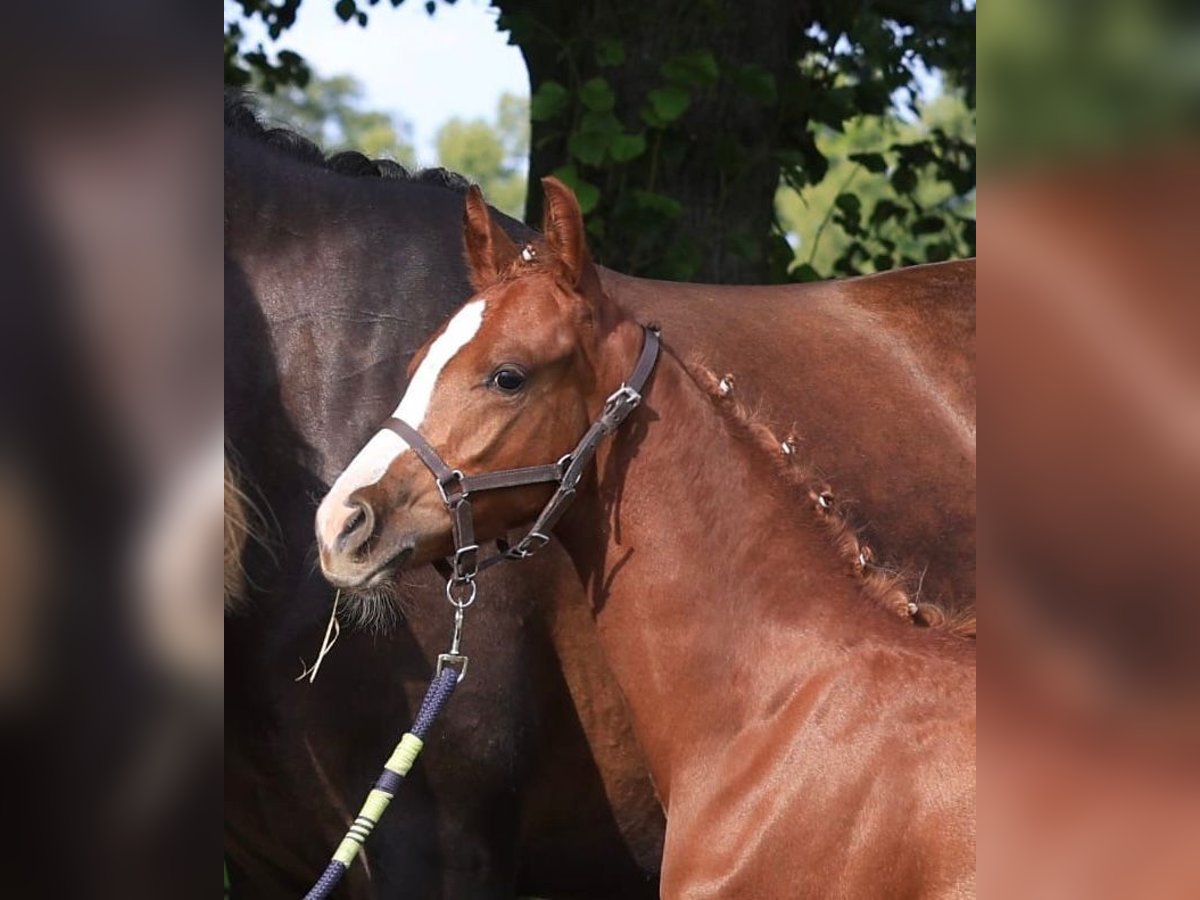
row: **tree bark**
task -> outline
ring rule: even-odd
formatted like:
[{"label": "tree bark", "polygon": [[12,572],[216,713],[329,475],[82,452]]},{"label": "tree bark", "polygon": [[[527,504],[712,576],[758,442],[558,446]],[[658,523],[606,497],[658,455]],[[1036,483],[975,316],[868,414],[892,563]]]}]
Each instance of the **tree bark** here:
[{"label": "tree bark", "polygon": [[[812,18],[808,3],[767,0],[588,0],[577,3],[548,0],[496,0],[525,57],[533,93],[549,79],[573,90],[596,75],[606,78],[616,97],[614,113],[628,132],[646,129],[638,114],[651,90],[664,86],[663,62],[681,53],[709,51],[719,64],[717,83],[696,92],[686,113],[663,132],[646,128],[647,153],[632,163],[585,169],[584,176],[600,186],[602,211],[613,209],[637,189],[666,195],[682,204],[680,215],[658,224],[653,235],[613,233],[612,227],[591,236],[596,255],[603,264],[636,275],[664,275],[724,283],[761,283],[770,280],[769,249],[773,235],[774,199],[781,169],[775,150],[807,139],[803,117],[787,116],[789,96],[771,104],[754,100],[732,77],[739,69],[752,64],[771,74],[780,88],[794,81],[798,45]],[[539,179],[571,161],[563,121],[532,123],[527,222],[540,223],[542,199]],[[619,40],[626,51],[623,63],[605,67],[596,62],[600,43]],[[664,140],[671,145],[671,153],[663,153]]]}]

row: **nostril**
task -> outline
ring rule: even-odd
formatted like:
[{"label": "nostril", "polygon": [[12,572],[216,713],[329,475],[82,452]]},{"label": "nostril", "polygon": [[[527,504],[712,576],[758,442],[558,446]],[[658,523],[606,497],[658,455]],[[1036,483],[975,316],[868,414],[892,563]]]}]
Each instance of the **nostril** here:
[{"label": "nostril", "polygon": [[372,532],[374,519],[372,511],[366,503],[356,500],[348,504],[352,511],[346,520],[337,541],[338,550],[349,553],[357,551],[365,544]]}]

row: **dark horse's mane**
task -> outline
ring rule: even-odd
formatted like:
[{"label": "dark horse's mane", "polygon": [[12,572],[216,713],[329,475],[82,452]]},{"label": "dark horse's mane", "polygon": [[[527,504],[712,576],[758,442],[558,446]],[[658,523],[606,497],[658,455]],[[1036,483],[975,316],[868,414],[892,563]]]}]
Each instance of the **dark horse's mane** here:
[{"label": "dark horse's mane", "polygon": [[242,91],[226,90],[224,100],[224,127],[228,132],[257,141],[298,161],[344,176],[369,178],[374,177],[406,182],[439,186],[464,195],[471,183],[465,176],[440,167],[411,170],[394,160],[383,158],[373,159],[358,151],[348,150],[326,154],[315,142],[291,128],[264,122],[250,95]]}]

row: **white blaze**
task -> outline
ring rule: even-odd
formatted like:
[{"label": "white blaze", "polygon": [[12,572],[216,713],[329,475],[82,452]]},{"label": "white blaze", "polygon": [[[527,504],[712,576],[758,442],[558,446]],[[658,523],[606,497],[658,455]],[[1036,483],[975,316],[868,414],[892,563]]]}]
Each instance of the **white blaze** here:
[{"label": "white blaze", "polygon": [[[379,481],[391,465],[410,446],[399,435],[389,429],[381,429],[369,440],[337,479],[318,509],[317,522],[319,535],[326,546],[332,547],[341,530],[349,509],[346,499],[356,491]],[[476,335],[482,323],[485,301],[476,299],[458,311],[432,345],[417,369],[393,415],[418,429],[424,423],[439,376],[445,367]]]}]

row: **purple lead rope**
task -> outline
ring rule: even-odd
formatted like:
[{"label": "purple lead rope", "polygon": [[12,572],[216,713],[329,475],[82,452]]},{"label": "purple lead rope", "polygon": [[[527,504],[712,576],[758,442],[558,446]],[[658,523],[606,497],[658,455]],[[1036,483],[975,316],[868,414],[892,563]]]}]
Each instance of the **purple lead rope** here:
[{"label": "purple lead rope", "polygon": [[339,882],[375,826],[419,752],[429,731],[451,697],[461,677],[461,671],[445,665],[441,667],[430,684],[411,729],[402,738],[371,790],[366,801],[322,875],[305,896],[305,900],[325,900]]}]

